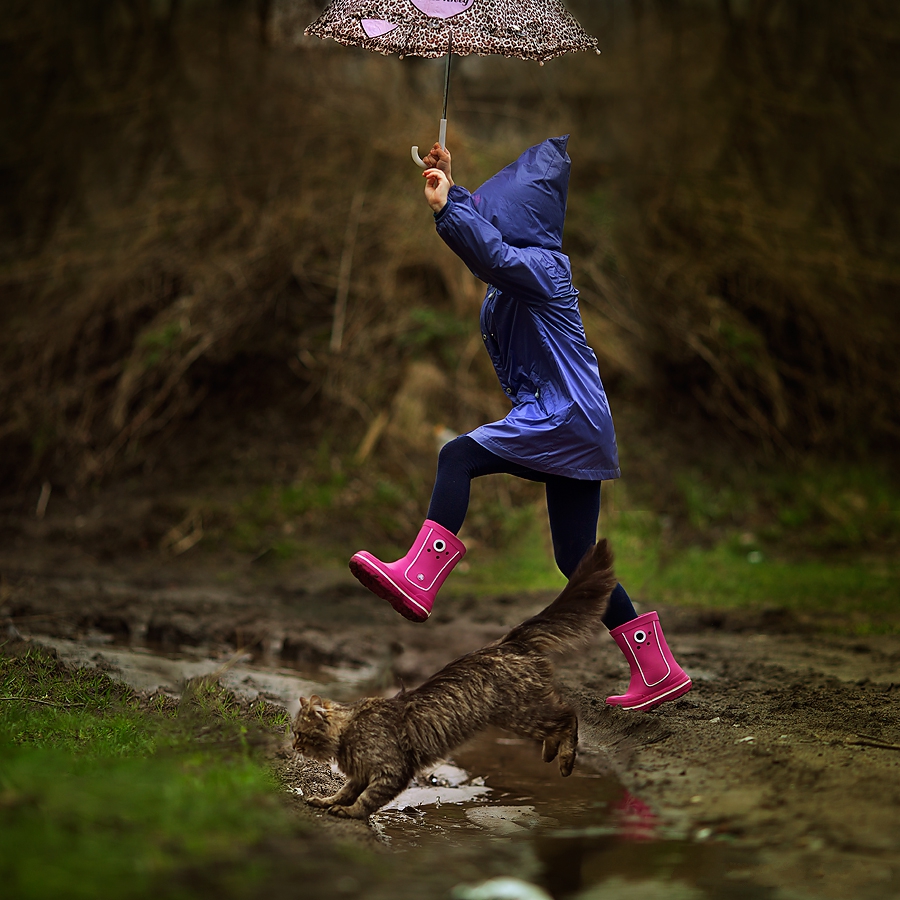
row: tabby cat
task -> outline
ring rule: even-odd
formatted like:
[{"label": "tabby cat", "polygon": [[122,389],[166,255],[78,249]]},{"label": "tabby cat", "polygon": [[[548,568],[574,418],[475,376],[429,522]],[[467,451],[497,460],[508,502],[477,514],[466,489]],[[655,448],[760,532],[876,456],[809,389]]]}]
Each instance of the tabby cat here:
[{"label": "tabby cat", "polygon": [[602,540],[587,553],[561,594],[544,610],[511,630],[506,636],[491,645],[456,659],[413,691],[402,691],[390,699],[366,698],[348,705],[314,697],[300,699],[300,709],[293,722],[293,748],[304,756],[325,762],[334,759],[348,780],[334,796],[307,798],[310,804],[345,818],[365,818],[398,795],[417,772],[434,764],[485,727],[494,725],[521,736],[543,741],[543,760],[549,762],[556,758],[563,777],[572,773],[576,755],[577,721],[574,709],[562,698],[554,684],[551,657],[590,643],[596,634],[616,580],[612,570],[612,555],[606,540]]}]

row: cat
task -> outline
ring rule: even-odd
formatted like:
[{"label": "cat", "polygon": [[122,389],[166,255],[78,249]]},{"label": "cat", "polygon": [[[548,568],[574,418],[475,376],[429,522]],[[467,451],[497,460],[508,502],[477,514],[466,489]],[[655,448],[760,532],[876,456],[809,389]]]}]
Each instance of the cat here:
[{"label": "cat", "polygon": [[363,819],[396,797],[419,771],[433,764],[490,724],[522,736],[543,741],[543,760],[550,763],[556,757],[561,775],[570,776],[576,759],[577,715],[554,687],[551,657],[589,643],[596,634],[616,580],[612,570],[612,556],[607,540],[601,540],[584,558],[561,594],[543,611],[513,628],[506,636],[492,644],[454,660],[414,690],[400,692],[392,698],[365,698],[349,705],[314,697],[300,699],[300,708],[292,724],[294,749],[304,756],[324,762],[335,759],[347,780],[334,796],[306,798],[308,803],[339,817]]}]

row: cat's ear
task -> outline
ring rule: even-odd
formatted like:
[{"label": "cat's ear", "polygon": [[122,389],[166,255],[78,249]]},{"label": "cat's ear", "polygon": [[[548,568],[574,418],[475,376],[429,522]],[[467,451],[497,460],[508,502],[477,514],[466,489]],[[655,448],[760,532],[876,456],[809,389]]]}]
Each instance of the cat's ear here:
[{"label": "cat's ear", "polygon": [[323,700],[317,695],[311,695],[307,702],[306,712],[311,715],[322,716],[326,710],[323,704]]}]

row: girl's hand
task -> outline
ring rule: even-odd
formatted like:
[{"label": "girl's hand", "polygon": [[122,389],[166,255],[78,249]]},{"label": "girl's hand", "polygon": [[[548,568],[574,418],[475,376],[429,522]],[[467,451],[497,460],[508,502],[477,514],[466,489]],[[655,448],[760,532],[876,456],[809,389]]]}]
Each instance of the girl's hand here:
[{"label": "girl's hand", "polygon": [[438,168],[429,168],[423,172],[423,176],[426,180],[424,192],[427,201],[434,212],[438,212],[443,209],[447,202],[449,189],[451,185],[448,176]]},{"label": "girl's hand", "polygon": [[447,175],[451,187],[454,184],[451,173],[451,154],[437,142],[436,142],[423,160],[427,168],[438,168]]}]

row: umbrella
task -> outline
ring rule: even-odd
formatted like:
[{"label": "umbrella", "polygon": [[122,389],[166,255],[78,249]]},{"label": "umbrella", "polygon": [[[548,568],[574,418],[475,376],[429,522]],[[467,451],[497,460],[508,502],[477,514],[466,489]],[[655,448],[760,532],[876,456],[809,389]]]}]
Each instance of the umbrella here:
[{"label": "umbrella", "polygon": [[[307,27],[305,34],[323,38],[331,38],[344,45],[357,46],[384,54],[412,55],[433,58],[446,55],[444,98],[438,141],[445,147],[451,57],[455,54],[499,55],[544,61],[570,51],[599,51],[596,39],[587,34],[559,0],[333,0],[317,20]],[[411,150],[413,159],[421,168],[425,166],[415,145]]]}]

